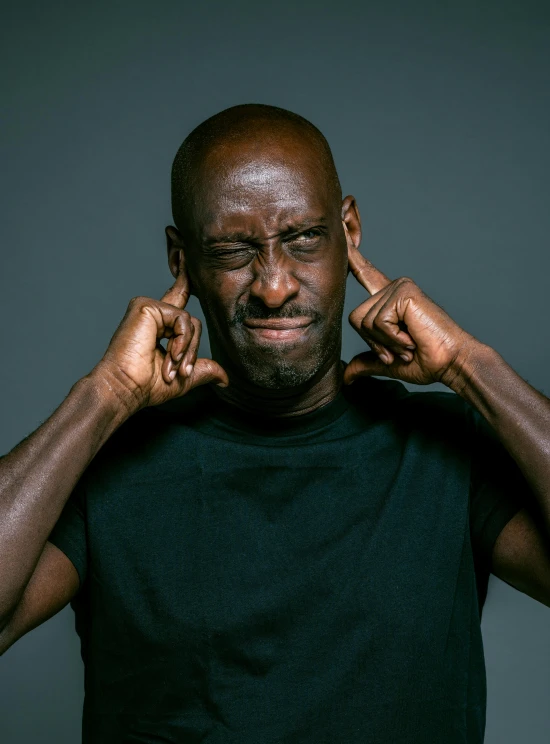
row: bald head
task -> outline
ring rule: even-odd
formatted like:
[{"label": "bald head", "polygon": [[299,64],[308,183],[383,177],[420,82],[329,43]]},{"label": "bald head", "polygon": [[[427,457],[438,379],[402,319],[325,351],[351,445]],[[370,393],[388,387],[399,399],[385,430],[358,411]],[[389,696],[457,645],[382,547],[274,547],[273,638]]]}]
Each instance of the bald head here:
[{"label": "bald head", "polygon": [[236,165],[246,172],[248,162],[252,173],[254,163],[279,161],[298,168],[300,162],[307,164],[307,177],[322,183],[337,204],[341,204],[342,194],[340,184],[329,145],[322,133],[310,122],[297,114],[281,108],[260,104],[245,104],[226,109],[204,121],[189,134],[179,149],[173,162],[171,179],[172,211],[175,224],[185,236],[193,232],[193,219],[197,202],[208,189],[210,181],[224,175]]},{"label": "bald head", "polygon": [[185,269],[191,293],[198,298],[207,324],[212,357],[227,371],[234,391],[238,380],[246,400],[249,386],[276,389],[307,386],[327,373],[327,369],[339,370],[343,307],[348,267],[348,247],[360,242],[360,222],[355,200],[350,194],[344,201],[329,145],[319,130],[303,117],[272,105],[249,104],[229,108],[204,121],[186,138],[175,158],[172,170],[172,208],[176,227],[166,227],[168,262],[174,277]]}]

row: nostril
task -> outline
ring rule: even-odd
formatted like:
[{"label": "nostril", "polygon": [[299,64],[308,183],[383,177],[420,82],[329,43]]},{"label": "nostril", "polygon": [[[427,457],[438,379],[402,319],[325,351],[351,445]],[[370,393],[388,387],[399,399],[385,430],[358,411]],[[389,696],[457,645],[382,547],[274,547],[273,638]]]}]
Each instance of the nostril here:
[{"label": "nostril", "polygon": [[295,295],[298,291],[300,286],[298,282],[287,274],[283,275],[280,273],[259,277],[250,286],[250,294],[263,300],[266,305],[273,306],[278,306],[291,296]]}]

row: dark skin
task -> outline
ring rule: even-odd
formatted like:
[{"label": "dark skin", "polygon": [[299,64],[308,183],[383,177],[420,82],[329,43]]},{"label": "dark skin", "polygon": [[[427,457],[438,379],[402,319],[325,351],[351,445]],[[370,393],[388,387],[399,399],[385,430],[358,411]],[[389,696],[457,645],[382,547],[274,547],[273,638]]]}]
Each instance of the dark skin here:
[{"label": "dark skin", "polygon": [[[175,227],[166,228],[169,267],[176,278],[183,258],[192,292],[199,297],[207,320],[213,358],[226,370],[230,383],[227,388],[216,390],[221,397],[246,410],[261,410],[264,415],[288,416],[306,413],[333,399],[341,384],[343,371],[340,359],[342,310],[348,265],[347,250],[350,236],[359,243],[361,231],[359,215],[353,196],[342,201],[320,174],[313,149],[297,137],[270,147],[260,155],[237,144],[218,149],[203,166],[209,177],[201,180],[193,221],[192,238],[186,241]],[[259,324],[281,325],[290,321],[301,328],[259,328]],[[277,379],[266,379],[266,369],[283,368]]]},{"label": "dark skin", "polygon": [[[333,400],[342,383],[350,384],[361,375],[381,375],[416,384],[443,383],[480,410],[522,470],[541,508],[541,516],[522,508],[501,532],[493,550],[493,572],[503,580],[550,607],[550,400],[530,386],[492,349],[461,328],[408,277],[390,280],[358,251],[362,233],[356,200],[351,196],[337,203],[319,175],[313,172],[304,142],[281,143],[278,153],[246,158],[246,150],[221,151],[218,162],[209,162],[210,179],[203,182],[193,226],[194,240],[187,242],[175,227],[166,227],[169,266],[177,282],[199,297],[208,320],[213,357],[227,372],[230,386],[216,389],[219,396],[244,409],[279,416],[300,415]],[[304,383],[284,389],[270,389],[253,383],[239,364],[228,336],[228,321],[237,305],[254,297],[266,307],[280,312],[296,303],[316,307],[321,316],[317,337],[327,339],[328,353],[316,372]],[[339,295],[350,270],[371,296],[350,314],[350,323],[372,349],[359,354],[342,371],[339,340],[331,345],[329,327],[341,320],[328,298]],[[288,356],[299,367],[312,354],[313,340],[306,333],[295,346],[288,345]],[[302,253],[291,237],[305,228],[304,244],[312,246]],[[265,362],[260,345],[255,338],[248,342],[260,364]],[[314,240],[308,230],[319,225],[322,216],[326,231]],[[165,368],[181,370],[168,352]],[[285,342],[265,339],[266,344],[280,344],[284,354]],[[223,259],[215,254],[216,248],[227,253]]]},{"label": "dark skin", "polygon": [[[472,404],[484,416],[523,473],[540,508],[536,515],[523,507],[501,532],[493,549],[491,570],[499,578],[550,607],[550,400],[530,386],[495,351],[462,329],[407,276],[391,280],[359,253],[360,220],[354,197],[336,198],[313,146],[297,133],[253,150],[244,142],[229,145],[211,160],[197,196],[191,231],[185,238],[175,227],[166,227],[169,267],[176,280],[159,301],[149,297],[133,298],[101,361],[75,385],[55,412],[34,432],[0,460],[0,652],[65,606],[78,589],[78,573],[68,558],[47,539],[73,489],[94,456],[119,426],[143,407],[154,406],[186,394],[198,385],[213,384],[217,394],[236,406],[273,416],[294,416],[314,410],[333,399],[343,385],[362,375],[380,375],[418,384],[440,381]],[[357,355],[342,371],[340,362],[341,322],[344,285],[350,270],[371,296],[350,314],[350,322],[372,349]],[[209,326],[213,359],[196,358],[202,325],[184,309],[191,292],[200,298]],[[296,327],[283,329],[279,325],[291,321]],[[159,343],[168,338],[167,352]]]}]

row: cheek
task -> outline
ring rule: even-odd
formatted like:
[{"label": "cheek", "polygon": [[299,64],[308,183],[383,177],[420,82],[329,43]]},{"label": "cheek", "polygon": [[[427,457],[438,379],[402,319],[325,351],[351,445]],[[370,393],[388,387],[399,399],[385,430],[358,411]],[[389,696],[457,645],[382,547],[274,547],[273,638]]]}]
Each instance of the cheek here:
[{"label": "cheek", "polygon": [[248,279],[243,271],[227,272],[219,272],[212,270],[203,271],[199,278],[199,288],[197,292],[203,309],[208,308],[209,314],[218,318],[229,319],[233,317],[236,306],[248,283]]},{"label": "cheek", "polygon": [[326,307],[339,306],[345,293],[348,264],[347,259],[343,262],[338,255],[334,260],[323,262],[314,269],[303,273],[300,280],[304,288],[309,292],[319,298],[319,301]]},{"label": "cheek", "polygon": [[325,287],[325,298],[327,313],[333,322],[340,322],[342,317],[346,291],[347,267],[347,261],[345,266],[334,266],[333,271]]}]

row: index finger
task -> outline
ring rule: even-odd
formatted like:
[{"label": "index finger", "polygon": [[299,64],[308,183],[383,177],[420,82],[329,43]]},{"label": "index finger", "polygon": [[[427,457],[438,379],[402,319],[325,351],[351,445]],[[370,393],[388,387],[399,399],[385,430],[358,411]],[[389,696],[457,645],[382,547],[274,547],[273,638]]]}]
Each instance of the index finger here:
[{"label": "index finger", "polygon": [[389,285],[391,281],[387,276],[380,271],[367,259],[363,256],[357,247],[348,247],[348,263],[352,273],[362,286],[372,295]]},{"label": "index finger", "polygon": [[179,272],[174,283],[166,292],[162,297],[161,301],[171,304],[181,309],[185,308],[190,295],[189,279],[185,267],[183,256],[180,261]]}]

